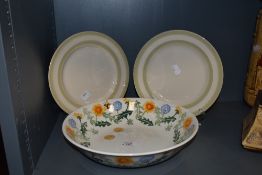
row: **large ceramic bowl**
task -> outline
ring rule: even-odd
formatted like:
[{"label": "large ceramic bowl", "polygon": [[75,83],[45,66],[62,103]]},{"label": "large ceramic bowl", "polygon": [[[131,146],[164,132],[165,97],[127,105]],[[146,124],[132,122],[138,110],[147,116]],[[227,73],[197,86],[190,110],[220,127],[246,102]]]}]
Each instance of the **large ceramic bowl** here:
[{"label": "large ceramic bowl", "polygon": [[198,121],[193,113],[179,106],[156,100],[151,99],[133,98],[128,98],[124,99],[113,99],[85,106],[79,109],[67,116],[63,123],[62,130],[65,137],[91,159],[103,164],[111,166],[132,168],[130,167],[140,167],[152,165],[163,161],[171,157],[182,148],[195,136],[198,130]]}]

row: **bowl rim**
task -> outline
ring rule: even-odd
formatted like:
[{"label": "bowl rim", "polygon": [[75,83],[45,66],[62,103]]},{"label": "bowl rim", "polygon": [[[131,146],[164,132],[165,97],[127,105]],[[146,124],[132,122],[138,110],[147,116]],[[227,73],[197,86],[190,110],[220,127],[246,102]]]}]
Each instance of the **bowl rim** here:
[{"label": "bowl rim", "polygon": [[[199,129],[199,123],[197,118],[195,114],[188,110],[188,109],[181,106],[180,106],[182,109],[190,113],[193,119],[193,123],[196,123],[196,127],[194,131],[188,138],[181,142],[177,144],[170,147],[165,148],[154,151],[150,151],[141,153],[122,153],[102,151],[96,150],[82,145],[78,143],[69,137],[66,133],[64,127],[65,129],[66,124],[66,120],[70,117],[73,112],[67,115],[67,116],[64,120],[62,126],[62,132],[65,138],[72,144],[78,148],[81,148],[83,152],[84,151],[89,151],[87,152],[98,154],[110,156],[116,156],[120,157],[124,156],[128,157],[129,156],[144,156],[157,154],[162,153],[169,151],[175,150],[177,148],[181,147],[193,139],[196,135]],[[163,102],[169,104],[173,106],[176,106],[176,104],[155,99],[149,98],[136,98],[129,97],[125,98],[119,98],[107,99],[110,100],[127,99],[131,99],[135,100],[138,99],[151,100],[155,102]],[[88,106],[96,103],[92,103],[87,105],[86,105],[79,108],[76,111],[86,106]],[[99,101],[102,102],[104,101]]]}]

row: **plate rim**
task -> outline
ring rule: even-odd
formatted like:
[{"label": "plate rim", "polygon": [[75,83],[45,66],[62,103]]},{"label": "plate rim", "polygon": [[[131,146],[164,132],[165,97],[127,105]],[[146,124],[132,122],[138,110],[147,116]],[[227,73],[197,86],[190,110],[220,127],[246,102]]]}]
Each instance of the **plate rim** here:
[{"label": "plate rim", "polygon": [[[152,44],[159,39],[160,39],[169,35],[176,35],[180,34],[189,36],[197,39],[203,43],[211,52],[214,56],[217,65],[216,65],[218,70],[217,73],[219,78],[221,79],[218,79],[216,88],[210,99],[204,100],[206,101],[204,105],[200,108],[191,112],[198,116],[200,115],[209,109],[215,102],[217,100],[220,93],[222,89],[223,83],[224,74],[223,71],[223,65],[220,57],[217,51],[211,43],[206,39],[200,35],[196,33],[186,30],[169,30],[160,33],[156,35],[149,40],[144,44],[142,48],[137,55],[134,65],[133,72],[133,76],[135,88],[137,93],[139,97],[144,98],[148,98],[148,97],[144,95],[140,87],[141,86],[138,80],[138,68],[140,65],[141,60],[144,53],[148,48]],[[190,110],[193,107],[192,106],[186,108]],[[160,100],[162,99],[155,98],[156,99]],[[154,97],[151,96],[151,98],[154,98]],[[203,100],[204,98],[200,99]],[[210,59],[209,56],[208,59]],[[213,64],[210,65],[213,66]]]},{"label": "plate rim", "polygon": [[[119,71],[124,70],[126,73],[126,75],[122,77],[125,82],[125,86],[121,85],[113,91],[115,92],[119,90],[119,87],[121,87],[122,91],[118,96],[110,97],[113,98],[120,98],[124,96],[127,90],[129,82],[129,76],[130,72],[127,57],[121,46],[111,37],[104,33],[99,32],[95,31],[83,31],[74,34],[70,36],[60,43],[60,44],[55,51],[52,56],[49,64],[48,75],[48,83],[50,91],[54,99],[57,104],[62,110],[68,114],[72,112],[74,110],[72,110],[64,103],[62,101],[58,96],[59,96],[56,92],[54,83],[52,81],[54,68],[53,67],[55,63],[57,56],[62,48],[76,38],[78,38],[82,36],[86,36],[86,35],[102,37],[108,41],[118,50],[121,57],[122,58],[118,57],[115,59],[121,59],[119,60],[123,61],[124,68]],[[74,47],[78,44],[74,44],[73,47]],[[80,107],[76,107],[76,109],[78,108]]]}]

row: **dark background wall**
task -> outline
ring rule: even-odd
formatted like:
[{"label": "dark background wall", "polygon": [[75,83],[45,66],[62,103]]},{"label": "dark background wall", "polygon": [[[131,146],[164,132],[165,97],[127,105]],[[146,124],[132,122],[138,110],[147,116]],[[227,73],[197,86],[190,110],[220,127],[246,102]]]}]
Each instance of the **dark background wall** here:
[{"label": "dark background wall", "polygon": [[0,96],[0,109],[1,113],[0,118],[2,132],[10,174],[19,175],[23,173],[29,175],[33,173],[39,157],[47,141],[57,119],[59,110],[55,104],[49,90],[47,76],[49,63],[54,50],[56,41],[53,11],[53,4],[52,0],[38,1],[31,0],[27,1],[7,0],[2,0],[0,3]]},{"label": "dark background wall", "polygon": [[[57,39],[59,44],[65,39],[71,35],[80,31],[91,30],[102,32],[107,34],[116,40],[123,48],[129,60],[130,72],[132,73],[133,69],[133,65],[137,54],[142,47],[150,38],[159,33],[167,30],[180,29],[189,30],[199,34],[209,40],[217,50],[221,57],[223,63],[225,76],[223,88],[219,100],[222,101],[237,101],[242,100],[244,83],[252,41],[252,37],[255,25],[256,17],[260,3],[258,0],[221,0],[217,1],[203,0],[103,0],[54,0]],[[132,76],[130,73],[130,82],[126,96],[137,96],[134,88]]]}]

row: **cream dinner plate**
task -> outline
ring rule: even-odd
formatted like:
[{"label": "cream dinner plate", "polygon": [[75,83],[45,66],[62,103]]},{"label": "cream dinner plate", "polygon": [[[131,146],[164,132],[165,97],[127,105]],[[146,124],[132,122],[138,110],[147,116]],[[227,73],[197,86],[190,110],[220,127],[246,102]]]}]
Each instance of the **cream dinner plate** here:
[{"label": "cream dinner plate", "polygon": [[198,115],[205,111],[214,103],[218,96],[222,87],[223,81],[223,67],[219,55],[213,46],[204,38],[192,32],[179,30],[170,31],[164,32],[154,37],[146,43],[139,53],[135,62],[134,71],[134,80],[136,89],[140,97],[148,98],[152,98],[173,103],[178,104],[192,111],[196,115]]},{"label": "cream dinner plate", "polygon": [[66,112],[69,113],[84,105],[98,101],[104,100],[110,98],[118,98],[123,97],[126,91],[129,79],[129,69],[127,59],[122,49],[113,39],[106,35],[101,33],[87,31],[89,32],[83,32],[73,35],[67,39],[58,47],[53,56],[49,68],[49,85],[53,96],[58,105]]}]

